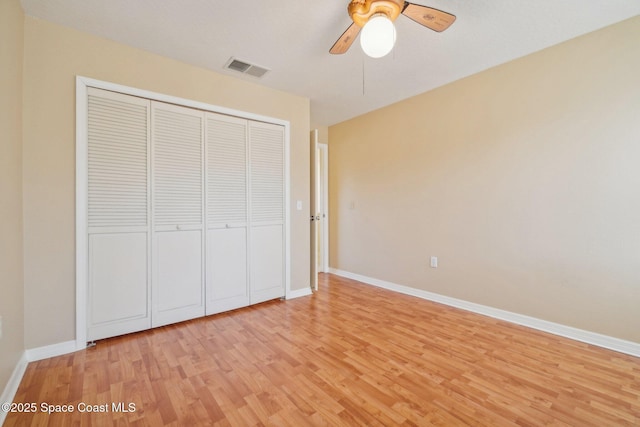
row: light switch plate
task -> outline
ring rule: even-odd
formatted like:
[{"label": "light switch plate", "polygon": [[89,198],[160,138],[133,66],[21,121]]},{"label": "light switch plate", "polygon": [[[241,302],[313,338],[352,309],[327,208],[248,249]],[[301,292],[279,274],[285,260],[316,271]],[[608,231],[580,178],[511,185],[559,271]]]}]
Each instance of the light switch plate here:
[{"label": "light switch plate", "polygon": [[296,204],[297,211],[298,210],[302,210],[303,204],[302,206],[302,201],[300,200],[298,200]]},{"label": "light switch plate", "polygon": [[438,258],[435,256],[431,256],[430,261],[430,266],[433,268],[437,268],[438,266]]}]

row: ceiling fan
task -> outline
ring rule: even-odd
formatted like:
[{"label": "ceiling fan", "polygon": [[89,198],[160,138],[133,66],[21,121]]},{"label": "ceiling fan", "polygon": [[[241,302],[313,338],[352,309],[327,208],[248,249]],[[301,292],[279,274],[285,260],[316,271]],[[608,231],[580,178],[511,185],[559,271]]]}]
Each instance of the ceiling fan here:
[{"label": "ceiling fan", "polygon": [[401,14],[430,29],[439,32],[446,30],[457,19],[454,15],[432,8],[412,3],[402,0],[352,0],[348,6],[348,13],[353,22],[330,49],[330,54],[344,54],[349,48],[362,30],[361,45],[366,54],[375,58],[382,57],[391,51],[395,42],[395,28],[392,23]]}]

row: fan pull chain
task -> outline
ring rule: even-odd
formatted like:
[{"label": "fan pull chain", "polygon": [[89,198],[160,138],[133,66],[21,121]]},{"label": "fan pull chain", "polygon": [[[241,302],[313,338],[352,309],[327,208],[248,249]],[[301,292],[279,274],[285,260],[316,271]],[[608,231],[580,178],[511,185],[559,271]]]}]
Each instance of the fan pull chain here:
[{"label": "fan pull chain", "polygon": [[365,96],[365,59],[363,55],[362,58],[362,96]]}]

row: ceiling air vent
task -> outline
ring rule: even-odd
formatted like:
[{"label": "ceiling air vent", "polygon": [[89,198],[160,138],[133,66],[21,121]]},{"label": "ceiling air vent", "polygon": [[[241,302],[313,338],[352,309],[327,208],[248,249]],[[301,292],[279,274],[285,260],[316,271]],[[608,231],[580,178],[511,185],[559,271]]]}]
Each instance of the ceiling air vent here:
[{"label": "ceiling air vent", "polygon": [[235,71],[255,77],[260,78],[264,76],[269,70],[265,68],[239,60],[234,58],[230,58],[230,60],[225,64],[224,68]]}]

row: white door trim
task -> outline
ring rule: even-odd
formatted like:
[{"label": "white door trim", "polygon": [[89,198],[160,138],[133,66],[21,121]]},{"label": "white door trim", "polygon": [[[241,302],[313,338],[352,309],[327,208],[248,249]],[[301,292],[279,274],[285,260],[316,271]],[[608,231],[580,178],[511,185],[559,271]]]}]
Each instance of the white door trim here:
[{"label": "white door trim", "polygon": [[318,291],[318,222],[316,216],[318,214],[319,196],[318,192],[319,186],[319,180],[318,155],[319,151],[318,134],[318,129],[311,130],[310,153],[311,180],[310,187],[310,261],[311,287],[314,291]]},{"label": "white door trim", "polygon": [[76,337],[75,341],[77,350],[85,348],[87,341],[87,297],[88,275],[88,229],[87,206],[88,193],[87,158],[87,92],[89,87],[112,91],[157,101],[184,106],[206,111],[244,118],[251,120],[282,125],[285,130],[285,232],[285,298],[289,298],[292,294],[291,287],[291,268],[290,261],[291,255],[290,244],[291,240],[290,225],[290,122],[286,120],[245,112],[201,102],[140,89],[80,76],[76,76]]}]

